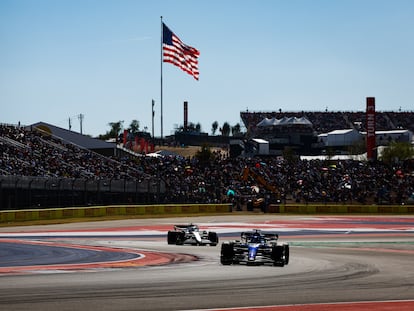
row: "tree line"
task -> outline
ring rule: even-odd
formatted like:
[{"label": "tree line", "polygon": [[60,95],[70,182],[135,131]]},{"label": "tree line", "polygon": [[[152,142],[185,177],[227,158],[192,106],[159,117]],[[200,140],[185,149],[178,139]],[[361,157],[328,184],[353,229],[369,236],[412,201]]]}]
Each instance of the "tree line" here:
[{"label": "tree line", "polygon": [[[211,133],[213,136],[218,134],[224,136],[237,136],[242,135],[240,122],[235,125],[231,126],[228,122],[224,122],[220,128],[218,121],[214,121],[211,126]],[[125,121],[109,122],[108,125],[111,128],[104,134],[97,135],[100,140],[106,140],[116,138],[122,133],[124,129],[123,122]],[[177,132],[181,132],[185,131],[198,133],[202,133],[201,123],[196,123],[190,122],[185,129],[183,125],[181,125],[174,130]],[[129,127],[125,128],[130,134],[135,135],[141,132],[140,127],[140,122],[137,120],[132,120]],[[143,131],[146,132],[148,128],[144,127]]]}]

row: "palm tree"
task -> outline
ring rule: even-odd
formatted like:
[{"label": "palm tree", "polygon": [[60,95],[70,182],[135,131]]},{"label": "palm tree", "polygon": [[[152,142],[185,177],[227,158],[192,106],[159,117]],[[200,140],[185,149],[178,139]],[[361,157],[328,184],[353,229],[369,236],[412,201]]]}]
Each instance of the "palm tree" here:
[{"label": "palm tree", "polygon": [[123,127],[123,122],[125,121],[119,121],[117,122],[112,122],[108,124],[111,128],[110,133],[109,131],[110,138],[118,138],[119,134],[120,134]]},{"label": "palm tree", "polygon": [[221,129],[222,136],[229,136],[230,132],[230,126],[228,122],[224,122],[224,123]]},{"label": "palm tree", "polygon": [[129,126],[129,131],[130,129],[131,134],[135,134],[139,132],[139,129],[140,125],[138,120],[132,120]]},{"label": "palm tree", "polygon": [[212,135],[216,135],[215,134],[218,128],[218,122],[216,121],[215,120],[212,124]]},{"label": "palm tree", "polygon": [[231,130],[232,130],[232,135],[235,136],[239,135],[241,132],[241,127],[239,123],[238,123],[234,126],[233,126]]},{"label": "palm tree", "polygon": [[99,135],[98,138],[103,140],[107,140],[111,138],[114,138],[118,140],[119,134],[120,134],[123,127],[123,122],[125,121],[120,121],[116,122],[111,122],[107,124],[112,128],[110,130],[105,133],[107,134]]}]

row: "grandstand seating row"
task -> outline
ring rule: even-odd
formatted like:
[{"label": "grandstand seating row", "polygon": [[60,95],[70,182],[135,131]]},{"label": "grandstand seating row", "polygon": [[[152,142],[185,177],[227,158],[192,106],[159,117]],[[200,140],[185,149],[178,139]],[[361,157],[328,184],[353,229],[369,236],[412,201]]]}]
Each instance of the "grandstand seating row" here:
[{"label": "grandstand seating row", "polygon": [[[326,133],[334,130],[355,128],[360,131],[366,131],[365,120],[366,116],[365,112],[350,112],[344,111],[332,112],[328,111],[322,112],[305,111],[299,112],[284,112],[280,111],[266,112],[252,112],[247,111],[239,113],[244,124],[247,129],[254,129],[259,122],[266,118],[275,118],[280,119],[284,117],[306,117],[313,125],[315,131],[319,134]],[[376,130],[381,131],[400,129],[407,129],[414,132],[414,112],[394,112],[390,111],[386,112],[376,111]]]}]

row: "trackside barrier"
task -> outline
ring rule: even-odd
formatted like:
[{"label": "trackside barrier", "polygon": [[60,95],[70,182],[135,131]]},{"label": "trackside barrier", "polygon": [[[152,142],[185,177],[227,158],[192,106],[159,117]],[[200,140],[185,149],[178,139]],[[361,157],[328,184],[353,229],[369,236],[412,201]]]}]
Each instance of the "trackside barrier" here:
[{"label": "trackside barrier", "polygon": [[346,205],[312,204],[285,204],[287,205],[282,204],[278,205],[272,204],[268,206],[267,211],[269,213],[277,213],[300,214],[371,214],[414,214],[414,205]]},{"label": "trackside barrier", "polygon": [[174,205],[139,205],[117,206],[94,207],[76,208],[37,209],[17,210],[12,210],[0,211],[0,223],[12,222],[60,219],[81,218],[113,216],[156,215],[170,215],[189,214],[212,213],[228,213],[232,211],[232,207],[231,204],[178,204]]},{"label": "trackside barrier", "polygon": [[[136,205],[114,206],[74,208],[39,209],[13,210],[0,211],[0,223],[31,221],[60,219],[83,218],[111,216],[164,215],[196,214],[209,213],[227,213],[232,212],[232,204],[172,204],[170,205]],[[357,205],[301,204],[283,204],[279,205],[271,204],[266,208],[266,213],[293,214],[414,214],[414,205]]]}]

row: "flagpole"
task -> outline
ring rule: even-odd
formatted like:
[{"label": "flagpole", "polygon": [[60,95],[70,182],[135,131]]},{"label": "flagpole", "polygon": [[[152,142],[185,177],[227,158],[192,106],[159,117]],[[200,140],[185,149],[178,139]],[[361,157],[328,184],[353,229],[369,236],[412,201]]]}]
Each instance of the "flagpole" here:
[{"label": "flagpole", "polygon": [[160,84],[161,86],[160,93],[161,119],[161,142],[163,142],[163,25],[162,16],[160,17],[161,21],[161,79]]}]

